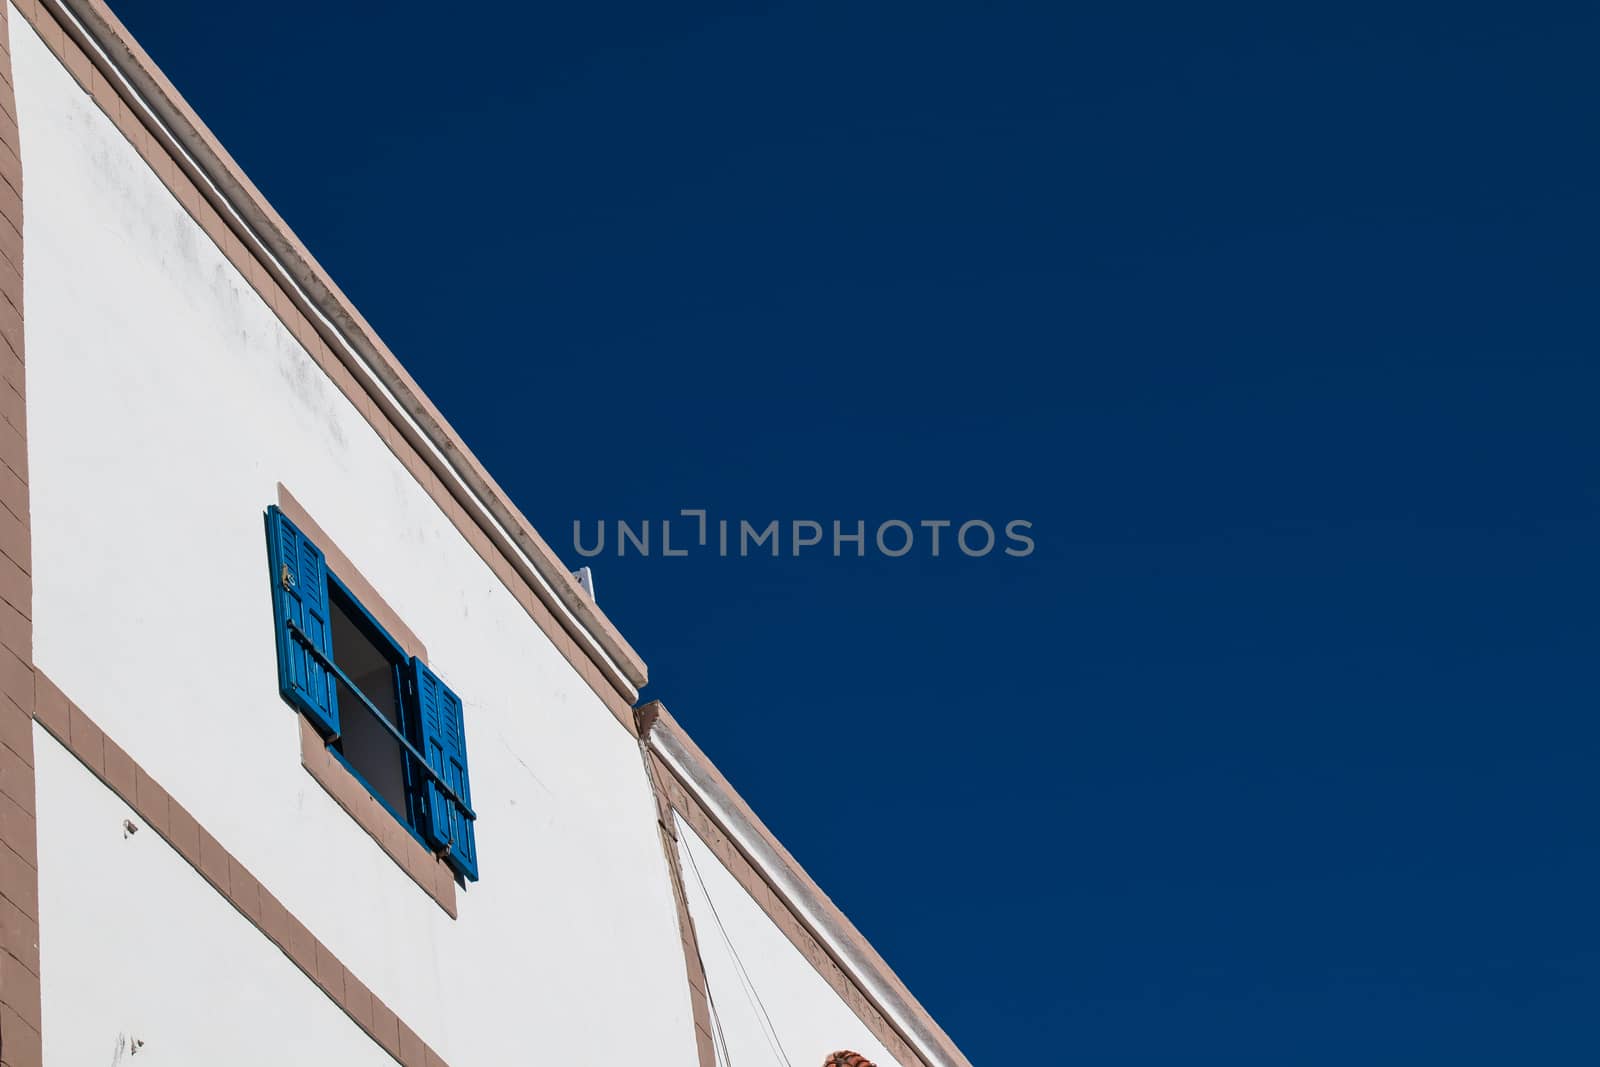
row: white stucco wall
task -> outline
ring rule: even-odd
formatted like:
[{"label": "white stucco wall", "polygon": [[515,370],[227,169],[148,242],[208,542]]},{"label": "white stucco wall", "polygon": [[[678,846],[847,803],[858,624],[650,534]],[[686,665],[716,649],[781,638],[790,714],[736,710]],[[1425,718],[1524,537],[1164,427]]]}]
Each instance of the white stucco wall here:
[{"label": "white stucco wall", "polygon": [[[453,1067],[521,1062],[693,1064],[697,1058],[673,903],[638,747],[351,406],[13,10],[11,24],[25,182],[25,280],[36,662]],[[262,514],[283,482],[429,648],[432,664],[464,700],[483,880],[458,893],[458,921],[422,893],[300,767],[295,717],[278,695]],[[81,994],[75,976],[92,970],[144,984],[153,1003],[185,962],[151,951],[131,970],[118,942],[74,921],[103,894],[121,895],[130,920],[184,877],[178,866],[122,865],[122,841],[97,844],[70,866],[50,834],[96,825],[113,799],[70,775],[40,792],[45,1042],[48,1063],[108,1062],[114,1034],[130,1025],[110,997]],[[235,1018],[256,994],[232,979],[185,989],[184,1017]],[[274,1063],[358,1063],[341,1055],[287,1055]],[[225,919],[167,932],[178,939],[204,938]],[[185,900],[209,892],[194,874]],[[72,878],[102,879],[91,889],[67,885]],[[153,1030],[177,1024],[173,1015],[157,1015]],[[191,1062],[238,1062],[230,1053]],[[171,1039],[152,1031],[152,1050]]]},{"label": "white stucco wall", "polygon": [[[281,952],[200,878],[179,854],[148,827],[125,835],[123,821],[143,822],[45,731],[36,727],[35,740],[41,898],[41,950],[49,964],[42,979],[48,1064],[134,1064],[140,1067],[281,1067],[285,1064],[338,1064],[342,1067],[393,1067],[393,1061]],[[134,1040],[144,1042],[131,1059]]]},{"label": "white stucco wall", "polygon": [[680,860],[689,907],[706,974],[707,985],[731,1065],[785,1063],[800,1067],[822,1063],[828,1053],[842,1048],[856,1051],[882,1067],[893,1067],[898,1063],[715,856],[686,821],[677,818]]}]

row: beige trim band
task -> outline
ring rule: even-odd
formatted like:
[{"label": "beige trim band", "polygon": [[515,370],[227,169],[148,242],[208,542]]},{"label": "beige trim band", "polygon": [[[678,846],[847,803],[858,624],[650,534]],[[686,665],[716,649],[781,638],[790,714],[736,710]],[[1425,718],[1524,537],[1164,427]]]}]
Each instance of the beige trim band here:
[{"label": "beige trim band", "polygon": [[0,0],[0,380],[0,572],[0,762],[0,1063],[7,1067],[42,1067],[42,1019],[39,934],[39,892],[33,734],[34,691],[29,470],[27,459],[26,390],[23,326],[23,186],[10,45],[9,8]]},{"label": "beige trim band", "polygon": [[687,892],[676,845],[677,829],[670,797],[665,785],[666,770],[645,748],[641,740],[641,754],[657,807],[658,829],[669,879],[673,892],[689,988],[699,1067],[718,1067],[712,1002],[698,941],[697,929],[689,910]]},{"label": "beige trim band", "polygon": [[[403,1067],[446,1067],[443,1059],[358,978],[236,858],[77,705],[69,700],[42,672],[35,672],[34,717],[46,730],[131,808],[245,918],[266,936],[353,1021]],[[0,1062],[10,1067],[14,1061],[0,1057]]]}]

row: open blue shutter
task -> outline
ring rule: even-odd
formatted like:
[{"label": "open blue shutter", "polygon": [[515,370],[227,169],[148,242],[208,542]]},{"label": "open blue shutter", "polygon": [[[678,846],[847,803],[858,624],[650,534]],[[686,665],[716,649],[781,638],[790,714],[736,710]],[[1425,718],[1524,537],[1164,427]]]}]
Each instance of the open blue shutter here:
[{"label": "open blue shutter", "polygon": [[[459,697],[419,660],[413,657],[411,661],[411,692],[421,733],[422,751],[429,765],[470,809],[472,803],[467,763],[462,705]],[[473,823],[457,805],[446,797],[433,780],[429,779],[424,792],[426,810],[422,828],[425,836],[456,872],[469,879],[478,879],[478,866]]]},{"label": "open blue shutter", "polygon": [[[336,687],[328,669],[307,650],[307,642],[330,661],[332,656],[326,562],[322,552],[275,506],[269,508],[266,516],[274,597],[280,686],[281,694],[328,738],[340,734]],[[304,640],[291,631],[291,624],[304,634]]]}]

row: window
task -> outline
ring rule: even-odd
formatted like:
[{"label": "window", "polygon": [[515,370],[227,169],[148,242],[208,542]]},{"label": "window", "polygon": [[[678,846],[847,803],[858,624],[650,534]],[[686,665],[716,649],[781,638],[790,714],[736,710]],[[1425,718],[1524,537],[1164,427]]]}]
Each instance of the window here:
[{"label": "window", "polygon": [[341,735],[329,746],[391,812],[413,827],[418,823],[409,801],[413,791],[407,786],[404,748],[395,731],[415,742],[415,733],[405,722],[401,698],[405,660],[403,653],[382,631],[366,620],[360,606],[335,579],[329,586],[330,626],[333,658],[344,677],[336,680],[336,694],[340,707],[351,710],[366,701],[382,716],[387,728],[377,714],[341,716]]},{"label": "window", "polygon": [[281,695],[319,731],[329,748],[379,802],[464,878],[479,877],[461,701],[423,662],[404,653],[337,576],[329,573],[323,553],[275,506],[268,509],[267,522]]}]

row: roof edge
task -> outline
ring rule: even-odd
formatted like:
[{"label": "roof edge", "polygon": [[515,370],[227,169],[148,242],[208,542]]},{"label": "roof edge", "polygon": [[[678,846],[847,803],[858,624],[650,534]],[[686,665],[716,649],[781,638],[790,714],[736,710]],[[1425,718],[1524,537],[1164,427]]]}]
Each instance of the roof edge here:
[{"label": "roof edge", "polygon": [[175,160],[351,372],[379,409],[411,444],[480,528],[618,692],[632,704],[649,678],[645,662],[573,578],[571,572],[489,474],[372,328],[102,0],[35,0],[63,26],[122,96],[138,105],[138,117]]},{"label": "roof edge", "polygon": [[968,1060],[878,953],[768,829],[659,701],[652,701],[636,711],[641,742],[661,759],[804,927],[865,994],[893,1028],[928,1067],[973,1067]]}]

